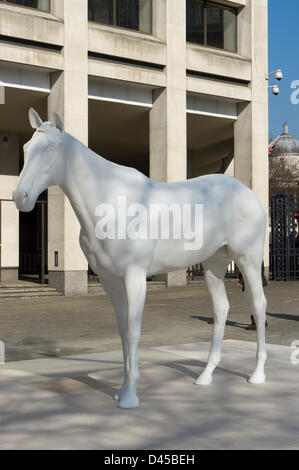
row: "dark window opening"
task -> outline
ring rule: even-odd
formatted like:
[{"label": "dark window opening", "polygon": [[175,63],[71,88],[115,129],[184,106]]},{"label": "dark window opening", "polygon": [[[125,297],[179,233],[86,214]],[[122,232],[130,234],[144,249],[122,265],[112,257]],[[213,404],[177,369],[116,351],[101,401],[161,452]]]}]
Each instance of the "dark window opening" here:
[{"label": "dark window opening", "polygon": [[50,0],[0,0],[0,3],[4,3],[13,4],[21,6],[33,8],[45,11],[50,11]]},{"label": "dark window opening", "polygon": [[88,0],[88,19],[95,22],[124,28],[138,31],[151,34],[152,30],[152,0]]},{"label": "dark window opening", "polygon": [[212,3],[205,0],[187,0],[187,41],[192,43],[199,44],[222,49],[233,52],[237,52],[237,9],[224,6]]}]

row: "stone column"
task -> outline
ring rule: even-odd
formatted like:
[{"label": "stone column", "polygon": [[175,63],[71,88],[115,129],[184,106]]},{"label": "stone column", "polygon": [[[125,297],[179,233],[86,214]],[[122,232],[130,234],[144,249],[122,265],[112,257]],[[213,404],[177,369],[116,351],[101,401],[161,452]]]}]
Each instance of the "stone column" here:
[{"label": "stone column", "polygon": [[[86,0],[65,0],[61,2],[55,1],[53,7],[55,14],[63,18],[65,24],[64,47],[63,51],[64,59],[64,71],[52,74],[52,80],[51,93],[48,100],[48,112],[50,120],[53,111],[58,112],[64,120],[65,130],[87,145],[88,143],[88,36],[87,5]],[[68,296],[87,293],[87,262],[79,245],[79,234],[80,228],[79,223],[68,200],[59,187],[51,187],[48,192],[48,251],[49,283]]]},{"label": "stone column", "polygon": [[224,163],[224,174],[231,176],[235,176],[235,169],[234,158],[230,159],[232,160],[225,160]]},{"label": "stone column", "polygon": [[[155,180],[163,182],[172,182],[186,179],[187,165],[186,105],[186,0],[167,0],[156,3],[156,23],[155,34],[167,44],[167,65],[166,69],[167,79],[167,85],[165,89],[161,89],[154,92],[153,108],[150,112],[150,177]],[[168,285],[186,285],[186,270],[168,274],[166,278]]]},{"label": "stone column", "polygon": [[[268,214],[269,202],[268,149],[268,83],[265,79],[265,75],[268,70],[268,48],[267,33],[268,29],[267,18],[267,0],[249,0],[248,5],[244,10],[244,23],[243,36],[246,29],[246,25],[251,24],[251,31],[247,30],[247,37],[242,36],[242,44],[244,44],[244,51],[239,51],[246,56],[250,55],[252,62],[252,101],[248,103],[239,104],[239,115],[235,125],[235,141],[234,158],[235,176],[253,190],[261,200]],[[269,270],[269,235],[267,226],[264,257],[265,271]],[[243,27],[241,23],[239,30]]]},{"label": "stone column", "polygon": [[[0,224],[1,230],[0,238],[1,248],[0,246],[1,254],[0,258],[1,260],[1,275],[0,280],[3,284],[8,283],[16,284],[18,281],[19,255],[19,213],[14,203],[9,201],[2,201],[0,204],[0,214],[1,220]],[[9,197],[11,198],[11,192]]]},{"label": "stone column", "polygon": [[19,212],[12,200],[12,195],[13,191],[17,185],[19,172],[19,136],[5,133],[0,135],[0,241],[1,245],[0,250],[0,259],[1,277],[0,281],[3,283],[11,283],[16,284],[18,280],[19,270]]}]

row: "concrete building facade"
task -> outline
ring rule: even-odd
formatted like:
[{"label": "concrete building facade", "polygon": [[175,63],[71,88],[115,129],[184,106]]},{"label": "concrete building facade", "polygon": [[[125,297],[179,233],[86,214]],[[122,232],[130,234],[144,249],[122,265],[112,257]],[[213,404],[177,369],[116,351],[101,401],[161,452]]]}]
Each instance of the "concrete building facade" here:
[{"label": "concrete building facade", "polygon": [[[31,215],[18,214],[10,199],[22,165],[22,146],[33,135],[28,120],[28,109],[32,105],[46,121],[55,109],[63,117],[66,130],[105,158],[118,163],[135,167],[157,181],[171,182],[210,173],[228,173],[235,176],[255,191],[268,208],[268,84],[265,78],[268,63],[267,50],[267,0],[51,0],[1,0],[0,5],[0,80],[5,88],[5,104],[0,105],[0,188],[1,210],[1,281],[6,282],[16,280],[20,272],[33,271],[39,262],[41,250],[46,253],[50,284],[67,295],[87,292],[87,264],[78,243],[79,225],[68,201],[59,188],[50,188]],[[169,285],[186,283],[186,272],[166,274]],[[46,229],[40,230],[41,207],[47,205]],[[268,266],[268,240],[265,242],[265,266]],[[46,233],[46,239],[41,241],[41,233]]]}]

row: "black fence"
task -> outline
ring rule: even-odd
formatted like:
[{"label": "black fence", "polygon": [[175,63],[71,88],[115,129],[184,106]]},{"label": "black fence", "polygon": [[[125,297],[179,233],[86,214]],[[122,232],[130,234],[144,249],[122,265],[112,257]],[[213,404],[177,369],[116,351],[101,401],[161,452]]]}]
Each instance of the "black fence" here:
[{"label": "black fence", "polygon": [[[204,270],[202,264],[195,264],[197,265],[190,266],[187,270],[187,275],[188,279],[195,280],[199,277],[204,275]],[[225,278],[230,278],[232,279],[239,278],[239,271],[237,266],[233,261],[228,265]]]},{"label": "black fence", "polygon": [[272,197],[271,204],[271,223],[270,246],[270,280],[286,280],[299,279],[299,251],[297,225],[296,219],[299,207],[294,198],[282,193],[278,193]]}]

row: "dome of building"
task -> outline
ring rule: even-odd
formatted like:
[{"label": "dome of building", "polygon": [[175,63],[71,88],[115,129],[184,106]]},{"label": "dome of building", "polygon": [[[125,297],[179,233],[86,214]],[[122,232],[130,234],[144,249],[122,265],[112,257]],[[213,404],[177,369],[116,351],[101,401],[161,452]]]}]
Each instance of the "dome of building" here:
[{"label": "dome of building", "polygon": [[299,156],[299,142],[296,138],[289,134],[288,126],[286,122],[283,127],[283,132],[276,140],[271,156],[274,157]]}]

